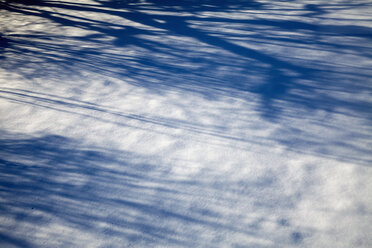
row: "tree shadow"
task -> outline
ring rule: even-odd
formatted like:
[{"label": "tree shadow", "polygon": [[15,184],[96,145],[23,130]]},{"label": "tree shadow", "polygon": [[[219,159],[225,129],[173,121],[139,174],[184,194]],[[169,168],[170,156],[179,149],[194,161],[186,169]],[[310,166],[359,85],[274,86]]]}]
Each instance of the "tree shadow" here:
[{"label": "tree shadow", "polygon": [[[173,230],[158,224],[164,219],[174,219],[191,223],[205,224],[204,220],[181,214],[158,206],[156,202],[166,201],[172,199],[158,199],[156,195],[162,192],[169,197],[173,195],[182,193],[172,189],[163,178],[161,174],[166,172],[152,171],[155,167],[145,164],[137,164],[130,162],[132,155],[121,152],[120,155],[103,151],[88,150],[80,149],[75,142],[60,136],[49,135],[45,137],[14,140],[2,139],[0,147],[1,157],[1,179],[0,183],[2,199],[1,216],[18,222],[39,226],[48,226],[51,217],[62,225],[87,233],[100,233],[108,240],[111,236],[119,237],[127,242],[139,244],[144,242],[150,244],[158,240],[162,242],[178,244]],[[1,243],[25,247],[33,247],[25,238],[13,238],[10,232],[2,230]],[[150,184],[154,186],[145,186]]]},{"label": "tree shadow", "polygon": [[[121,244],[125,246],[144,246],[163,245],[183,247],[197,246],[203,244],[207,247],[219,246],[225,239],[218,240],[218,235],[242,235],[250,237],[261,235],[260,223],[266,220],[264,216],[255,217],[249,222],[239,224],[240,213],[227,211],[236,204],[248,201],[256,206],[269,211],[279,205],[285,208],[293,208],[299,197],[294,195],[263,197],[256,197],[266,190],[276,187],[277,179],[275,175],[268,175],[254,180],[236,181],[213,176],[213,171],[190,178],[177,178],[169,171],[170,167],[146,162],[142,155],[121,151],[116,151],[99,148],[88,148],[75,140],[55,135],[47,135],[39,137],[30,137],[2,132],[0,143],[0,194],[2,201],[0,208],[0,214],[2,221],[0,225],[0,244],[18,247],[39,247],[44,241],[52,245],[54,241],[61,247],[78,245],[76,235],[87,237],[89,242],[83,245],[91,244],[107,246]],[[287,222],[286,229],[298,230]],[[205,236],[204,232],[214,233],[215,237]],[[239,241],[227,240],[229,246]],[[292,242],[290,235],[287,242]],[[300,243],[299,237],[294,242]]]},{"label": "tree shadow", "polygon": [[[50,82],[84,72],[115,78],[157,94],[165,94],[170,91],[199,95],[210,101],[229,97],[248,102],[258,102],[255,107],[261,121],[280,126],[266,138],[289,150],[369,166],[371,162],[368,145],[371,139],[369,128],[372,120],[370,94],[372,73],[370,69],[372,29],[351,15],[345,16],[337,12],[372,8],[370,3],[306,4],[288,5],[283,1],[263,4],[259,1],[223,0],[140,1],[136,0],[94,1],[84,3],[68,1],[18,0],[0,1],[1,15],[7,14],[26,19],[31,30],[13,32],[4,28],[0,36],[0,63],[3,70],[16,73],[29,80],[45,78]],[[271,239],[261,235],[260,224],[267,220],[266,216],[255,216],[243,224],[238,212],[231,211],[236,203],[246,202],[257,208],[273,211],[279,206],[290,211],[299,199],[299,195],[284,195],[280,192],[265,195],[267,188],[276,188],[278,180],[274,174],[251,181],[230,181],[226,175],[215,176],[210,172],[186,179],[178,179],[159,161],[126,151],[87,147],[72,139],[54,135],[27,137],[1,133],[0,148],[0,215],[5,222],[1,224],[0,241],[5,245],[20,247],[36,247],[39,243],[22,235],[36,229],[50,237],[56,237],[56,246],[74,246],[73,233],[80,231],[89,238],[100,240],[107,246],[121,244],[140,246],[217,247],[230,234]],[[124,125],[120,118],[139,121],[133,128],[141,129],[144,123],[169,128],[179,128],[198,135],[206,135],[243,143],[238,149],[247,149],[246,143],[255,144],[262,141],[225,133],[222,127],[204,126],[196,122],[119,112],[91,103],[52,94],[1,87],[0,97],[15,102],[96,118],[94,113],[103,113],[110,117],[101,121]],[[315,230],[298,230],[285,218],[276,220],[278,225],[291,231],[283,246],[299,245]],[[341,116],[356,120],[357,125],[336,126],[332,120]],[[303,119],[312,122],[318,133],[301,126]],[[330,130],[336,130],[343,135],[329,138],[325,135]],[[226,247],[238,247],[243,245],[231,241]],[[258,243],[250,243],[251,247],[261,247]],[[35,31],[32,25],[43,26]]]},{"label": "tree shadow", "polygon": [[[162,92],[174,87],[199,93],[213,98],[215,94],[237,94],[241,92],[253,93],[260,98],[261,106],[259,110],[263,119],[275,121],[284,113],[277,102],[284,101],[292,107],[312,111],[317,110],[334,111],[339,108],[370,116],[370,104],[366,102],[334,99],[327,93],[335,89],[344,91],[355,90],[355,86],[350,80],[366,81],[372,76],[364,69],[356,70],[352,73],[343,74],[344,67],[325,61],[320,62],[301,57],[292,61],[282,55],[274,55],[283,46],[301,47],[319,52],[331,51],[339,54],[356,53],[359,57],[371,57],[371,49],[367,45],[372,36],[372,30],[368,27],[353,25],[324,25],[310,22],[315,11],[317,16],[327,13],[322,5],[307,5],[303,7],[305,12],[310,12],[312,16],[302,15],[303,21],[280,19],[239,19],[224,17],[204,17],[203,13],[213,12],[217,13],[245,10],[255,13],[266,10],[264,5],[256,1],[207,1],[202,4],[196,1],[147,1],[146,3],[139,1],[96,1],[98,5],[51,1],[32,1],[25,4],[21,0],[6,2],[3,6],[6,10],[47,20],[65,27],[72,27],[93,32],[89,35],[76,37],[48,36],[42,33],[25,36],[7,35],[7,44],[13,44],[19,51],[14,53],[14,68],[25,62],[17,52],[41,59],[42,63],[36,68],[35,64],[27,63],[22,65],[32,67],[35,74],[31,77],[37,77],[46,70],[47,65],[56,64],[61,68],[57,73],[70,69],[72,63],[77,71],[85,69],[121,78],[125,76],[134,79],[133,82],[143,87]],[[118,24],[97,20],[79,15],[74,15],[74,11],[102,14],[139,24],[135,25]],[[194,40],[194,46],[185,49],[160,40],[169,35],[174,35]],[[96,47],[117,47],[134,47],[143,53],[138,56],[123,56],[117,53],[111,53]],[[242,25],[241,33],[234,34],[216,29],[203,29],[203,25],[212,25],[217,22],[227,25]],[[360,46],[354,44],[344,44],[331,38],[351,37],[365,40]],[[229,71],[217,77],[212,72],[218,72],[223,66],[232,70],[239,68],[240,78],[229,76]],[[203,52],[203,48],[216,48],[223,52],[216,57],[213,53]],[[262,52],[271,43],[276,43],[277,47],[266,52]],[[197,69],[190,69],[181,64],[193,63]],[[94,49],[83,48],[83,43],[94,44]],[[361,91],[369,91],[370,87],[361,84]],[[251,48],[245,45],[255,45],[258,41],[261,47]],[[81,46],[76,47],[73,41],[81,41]],[[205,22],[196,28],[192,23]],[[256,75],[256,80],[249,79],[248,75]],[[285,32],[295,32],[295,35],[284,35]],[[198,52],[188,56],[195,47]],[[176,15],[171,11],[177,11],[183,15]],[[303,92],[300,96],[291,92]],[[169,79],[169,74],[177,76]],[[185,80],[175,80],[175,78],[185,78]],[[237,44],[235,39],[244,45]],[[72,11],[72,15],[65,12]],[[154,11],[164,12],[159,14]]]},{"label": "tree shadow", "polygon": [[[64,75],[87,71],[119,79],[158,94],[164,94],[171,90],[196,94],[212,100],[225,96],[256,102],[256,110],[263,121],[273,123],[287,123],[301,119],[315,120],[319,128],[328,129],[328,116],[351,116],[370,125],[372,104],[367,97],[371,92],[371,70],[367,67],[372,55],[370,44],[372,29],[348,17],[338,18],[342,21],[326,16],[331,13],[371,7],[369,3],[305,4],[294,7],[287,5],[282,11],[280,3],[263,4],[258,1],[205,1],[201,3],[193,0],[175,1],[96,1],[91,4],[60,1],[1,1],[1,6],[4,10],[29,18],[35,24],[49,23],[54,27],[61,27],[79,30],[79,34],[70,36],[62,32],[52,34],[46,30],[18,34],[5,32],[1,37],[3,69],[24,75],[28,79],[45,77],[49,80],[57,79]],[[359,145],[351,145],[341,140],[327,140],[299,127],[283,127],[280,132],[289,134],[285,136],[275,133],[270,138],[291,150],[303,149],[310,146],[309,150],[318,155],[342,158],[349,161],[363,156],[364,164],[371,162],[365,155],[367,148],[363,145],[370,136],[357,130],[345,130],[349,137],[359,137]],[[164,125],[185,127],[205,132],[193,125],[181,122],[150,120]],[[335,151],[351,149],[357,155],[346,158],[345,154]],[[335,20],[332,24],[321,22],[324,20]],[[110,18],[97,18],[93,15],[102,15]],[[232,13],[241,13],[236,18]],[[262,18],[259,13],[267,13]],[[314,141],[313,137],[318,137],[319,141]],[[318,118],[319,113],[326,117]]]}]

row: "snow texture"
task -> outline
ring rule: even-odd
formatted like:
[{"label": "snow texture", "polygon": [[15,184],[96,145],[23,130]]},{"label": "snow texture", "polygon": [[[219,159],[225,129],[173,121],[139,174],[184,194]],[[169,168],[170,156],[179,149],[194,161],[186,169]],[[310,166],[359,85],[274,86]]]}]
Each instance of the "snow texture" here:
[{"label": "snow texture", "polygon": [[318,247],[372,247],[372,23],[372,1],[266,0],[80,0],[0,0],[0,247]]}]

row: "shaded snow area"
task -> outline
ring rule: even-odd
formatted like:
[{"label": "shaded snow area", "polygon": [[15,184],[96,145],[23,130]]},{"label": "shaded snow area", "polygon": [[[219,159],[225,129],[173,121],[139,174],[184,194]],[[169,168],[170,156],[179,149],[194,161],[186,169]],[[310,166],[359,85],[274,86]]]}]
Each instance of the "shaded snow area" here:
[{"label": "shaded snow area", "polygon": [[372,1],[264,0],[60,0],[0,0],[0,247],[217,247],[254,248],[271,247],[362,248],[372,247]]}]

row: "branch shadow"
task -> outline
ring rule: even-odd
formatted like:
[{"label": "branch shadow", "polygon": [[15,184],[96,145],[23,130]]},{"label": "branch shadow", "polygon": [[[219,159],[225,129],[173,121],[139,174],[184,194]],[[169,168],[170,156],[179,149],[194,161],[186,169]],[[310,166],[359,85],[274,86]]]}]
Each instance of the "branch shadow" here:
[{"label": "branch shadow", "polygon": [[[371,58],[371,48],[367,45],[372,36],[372,28],[354,25],[326,25],[310,23],[315,17],[329,12],[329,5],[304,5],[304,11],[312,16],[302,15],[303,21],[280,19],[244,19],[204,17],[203,13],[213,11],[217,13],[241,10],[257,12],[265,10],[265,6],[257,1],[208,1],[202,4],[196,1],[148,1],[146,5],[139,1],[96,1],[98,5],[50,1],[32,1],[25,4],[20,0],[2,3],[3,7],[9,11],[45,19],[59,25],[92,31],[93,34],[71,38],[61,36],[47,37],[42,33],[25,36],[8,35],[6,44],[12,44],[20,50],[14,53],[13,60],[17,58],[17,53],[28,54],[41,60],[31,77],[35,77],[47,70],[45,65],[56,64],[62,68],[58,73],[71,69],[71,63],[78,70],[87,69],[120,78],[124,76],[135,79],[131,81],[145,88],[161,92],[175,87],[183,90],[194,91],[212,98],[214,94],[237,94],[241,92],[249,92],[259,97],[261,104],[259,111],[264,119],[275,122],[284,114],[277,101],[284,101],[294,108],[305,109],[309,111],[322,110],[331,112],[341,109],[363,115],[367,114],[371,119],[371,103],[332,98],[327,92],[337,90],[348,91],[355,90],[355,85],[349,81],[356,79],[361,82],[368,80],[371,75],[366,69],[356,70],[352,73],[343,74],[344,66],[333,65],[324,60],[320,66],[310,59],[302,58],[291,61],[281,55],[275,55],[275,49],[268,50],[273,54],[260,51],[273,42],[279,46],[298,46],[320,52],[327,49],[340,54],[354,52],[363,57]],[[211,53],[200,51],[189,57],[192,47],[184,49],[162,41],[160,37],[175,35],[194,40],[195,46],[214,47],[229,54],[220,54],[219,60]],[[130,57],[108,52],[104,49],[76,47],[72,42],[91,43],[96,47],[134,47],[144,53],[140,56]],[[82,11],[88,13],[104,14],[152,28],[146,28],[130,25],[110,23],[72,14],[66,14],[66,11]],[[217,22],[228,25],[237,24],[244,27],[238,35],[216,29],[203,30],[203,24],[198,28],[192,25],[197,22],[203,22],[207,25]],[[215,77],[211,71],[226,67],[232,70],[239,68],[240,77],[235,77],[227,72]],[[354,43],[344,45],[333,37],[339,39],[347,37],[363,40],[359,46]],[[260,41],[260,48],[250,48],[246,46]],[[197,69],[190,69],[181,64],[193,63]],[[370,87],[360,84],[361,90],[370,92]],[[258,79],[254,80],[247,77],[251,73]],[[295,32],[295,35],[282,35],[286,32]],[[186,15],[175,15],[172,11],[177,11]],[[35,67],[35,63],[26,63],[26,66]],[[301,95],[293,94],[292,91],[301,91]],[[56,52],[51,57],[45,52]],[[234,39],[240,40],[243,45],[236,43]],[[155,10],[161,11],[165,14],[157,14]],[[22,58],[18,64],[26,62]],[[186,80],[174,80],[182,77]],[[58,10],[52,13],[51,8]],[[177,76],[169,78],[169,74]],[[352,63],[345,66],[352,67]],[[345,8],[354,6],[346,5]]]},{"label": "branch shadow", "polygon": [[[370,155],[372,104],[370,100],[372,72],[368,66],[372,57],[372,28],[349,16],[329,17],[334,13],[356,9],[371,9],[371,3],[307,4],[291,1],[302,7],[282,6],[278,3],[263,4],[259,1],[202,1],[190,0],[172,1],[138,0],[94,1],[90,4],[69,1],[8,0],[0,2],[1,14],[8,13],[18,15],[36,25],[48,25],[80,31],[74,35],[64,32],[51,33],[48,29],[17,33],[4,29],[0,35],[0,63],[2,69],[23,75],[26,79],[47,78],[52,81],[67,74],[85,71],[116,78],[158,94],[164,94],[171,90],[199,95],[209,99],[218,99],[225,96],[258,102],[256,110],[263,122],[282,125],[268,137],[289,150],[370,166],[372,161]],[[204,240],[205,247],[216,247],[223,238],[221,233],[237,233],[248,236],[255,236],[262,217],[238,226],[239,216],[232,214],[229,220],[224,213],[225,209],[219,211],[202,205],[214,199],[194,200],[209,195],[230,195],[238,189],[236,195],[253,202],[256,207],[273,208],[280,204],[291,210],[298,196],[283,197],[274,201],[253,194],[254,190],[275,186],[275,179],[263,178],[255,182],[230,182],[223,178],[213,178],[206,182],[196,176],[193,180],[174,180],[165,167],[137,160],[152,160],[130,152],[85,148],[75,140],[53,135],[38,137],[17,138],[0,139],[0,215],[12,223],[13,229],[17,231],[16,222],[47,228],[49,224],[56,222],[70,230],[81,230],[91,237],[98,233],[101,242],[118,241],[137,246],[168,245],[187,247],[200,246]],[[115,116],[169,128],[178,128],[195,133],[247,143],[259,143],[260,141],[224,134],[223,128],[206,126],[191,122],[142,116],[117,112],[95,104],[27,91],[8,89],[1,87],[0,97],[9,100],[92,117],[89,111],[105,113]],[[35,247],[33,241],[6,230],[7,224],[1,224],[0,242],[18,247]],[[344,135],[331,140],[295,124],[285,125],[303,119],[316,121],[315,126],[327,130],[340,130]],[[329,120],[331,116],[347,116],[357,119],[365,129],[335,126]],[[313,230],[297,230],[293,229],[285,244],[299,245]],[[221,234],[220,239],[207,239],[198,231],[204,227],[213,234]],[[279,220],[284,229],[291,225],[284,220]],[[231,206],[227,198],[221,200],[224,206]],[[323,119],[314,118],[321,112],[325,115]],[[68,238],[60,236],[61,242],[67,242]],[[194,195],[200,189],[206,194]],[[51,230],[49,235],[58,235]],[[66,247],[74,245],[72,241]]]},{"label": "branch shadow", "polygon": [[[4,69],[22,74],[29,79],[44,77],[52,80],[68,73],[86,71],[116,78],[159,94],[164,94],[171,90],[201,95],[207,99],[216,99],[226,96],[258,102],[256,110],[263,121],[273,123],[288,123],[294,120],[315,118],[318,127],[326,129],[329,125],[327,118],[331,116],[350,116],[360,120],[366,125],[370,125],[372,118],[372,104],[368,97],[371,93],[371,70],[367,67],[372,55],[371,43],[372,29],[349,16],[340,18],[342,22],[328,16],[334,12],[371,8],[371,4],[363,2],[331,4],[319,4],[287,5],[281,9],[281,3],[263,4],[259,1],[205,1],[201,3],[193,0],[175,1],[95,1],[89,4],[63,1],[17,1],[1,1],[1,7],[6,11],[28,17],[38,25],[46,21],[54,25],[81,30],[81,35],[69,36],[61,32],[54,34],[42,31],[25,34],[4,33],[1,37],[1,46],[4,52],[1,61]],[[369,149],[365,144],[371,137],[355,128],[345,131],[349,137],[359,137],[358,145],[352,145],[347,142],[338,140],[326,140],[311,131],[292,126],[288,128],[284,126],[269,138],[291,150],[308,150],[317,155],[350,161],[362,159],[362,164],[370,164],[370,159],[365,155]],[[193,124],[178,121],[152,119],[151,122],[170,127],[182,127],[205,133],[205,129]],[[240,13],[243,17],[238,18],[225,13]],[[111,18],[98,19],[91,15],[103,15]],[[345,156],[344,150],[352,150],[354,155]],[[316,119],[320,112],[326,117],[320,120]],[[334,24],[324,23],[323,20],[334,20]],[[269,13],[261,18],[259,13]],[[130,50],[136,50],[136,55],[131,54]],[[225,135],[216,131],[213,135]],[[289,134],[284,137],[279,132]],[[255,142],[249,139],[242,142]]]},{"label": "branch shadow", "polygon": [[[83,245],[107,246],[120,244],[127,247],[131,245],[140,246],[172,246],[185,247],[196,246],[215,247],[225,242],[223,235],[242,235],[250,237],[262,235],[259,226],[266,218],[262,216],[252,218],[251,222],[239,223],[240,213],[228,211],[238,202],[248,202],[263,209],[269,209],[277,207],[293,208],[299,196],[293,195],[269,197],[256,197],[269,188],[275,187],[277,179],[275,175],[270,175],[251,181],[232,181],[213,176],[213,172],[195,177],[178,179],[169,171],[169,167],[141,161],[141,155],[122,151],[116,151],[99,148],[87,148],[76,140],[54,135],[48,135],[37,137],[30,137],[2,132],[0,143],[0,195],[2,202],[0,209],[1,222],[0,227],[0,244],[5,246],[24,247],[38,247],[45,242],[49,245],[58,244],[59,247],[69,247],[78,245],[76,236],[88,238]],[[282,228],[292,229],[296,235],[294,242],[290,235],[286,240],[280,242],[300,244],[301,231],[287,223]],[[239,240],[228,240],[227,246],[242,244]],[[203,235],[206,231],[214,235]]]}]

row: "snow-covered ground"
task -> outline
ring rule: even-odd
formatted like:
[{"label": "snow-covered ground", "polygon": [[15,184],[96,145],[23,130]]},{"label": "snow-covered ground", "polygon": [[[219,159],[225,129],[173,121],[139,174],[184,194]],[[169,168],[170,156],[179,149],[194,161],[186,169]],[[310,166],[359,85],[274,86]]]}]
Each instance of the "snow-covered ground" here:
[{"label": "snow-covered ground", "polygon": [[372,1],[333,1],[153,0],[112,1],[106,0],[0,1],[0,247],[328,247],[372,247]]}]

